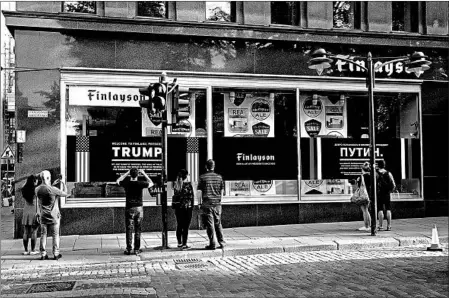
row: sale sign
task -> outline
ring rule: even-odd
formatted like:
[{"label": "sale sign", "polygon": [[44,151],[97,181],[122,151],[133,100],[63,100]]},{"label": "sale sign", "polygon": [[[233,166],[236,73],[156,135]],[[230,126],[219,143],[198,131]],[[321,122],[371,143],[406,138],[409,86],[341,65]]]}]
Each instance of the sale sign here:
[{"label": "sale sign", "polygon": [[274,137],[274,95],[270,96],[269,94],[261,95],[255,93],[235,92],[224,93],[224,119],[225,137],[233,136],[238,137],[244,136],[247,137]]},{"label": "sale sign", "polygon": [[300,113],[301,137],[336,137],[347,138],[347,111],[346,99],[344,95],[336,96],[324,96],[316,94],[300,96]]}]

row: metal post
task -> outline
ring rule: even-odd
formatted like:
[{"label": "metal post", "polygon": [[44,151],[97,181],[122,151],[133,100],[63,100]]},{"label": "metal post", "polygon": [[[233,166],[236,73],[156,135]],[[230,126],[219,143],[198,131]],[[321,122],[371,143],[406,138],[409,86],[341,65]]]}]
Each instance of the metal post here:
[{"label": "metal post", "polygon": [[368,73],[367,82],[369,102],[369,127],[370,147],[369,154],[371,169],[370,177],[371,181],[370,196],[372,199],[372,203],[370,207],[371,223],[371,235],[376,237],[377,231],[377,201],[376,178],[376,173],[374,165],[375,163],[376,141],[375,140],[375,107],[373,90],[374,86],[375,78],[375,72],[374,74],[372,55],[370,51],[368,54],[367,63]]},{"label": "metal post", "polygon": [[161,201],[162,223],[162,248],[164,249],[168,248],[168,238],[167,215],[167,189],[166,185],[167,181],[166,173],[167,163],[167,112],[164,110],[162,120],[162,147],[163,151],[162,162],[162,186]]}]

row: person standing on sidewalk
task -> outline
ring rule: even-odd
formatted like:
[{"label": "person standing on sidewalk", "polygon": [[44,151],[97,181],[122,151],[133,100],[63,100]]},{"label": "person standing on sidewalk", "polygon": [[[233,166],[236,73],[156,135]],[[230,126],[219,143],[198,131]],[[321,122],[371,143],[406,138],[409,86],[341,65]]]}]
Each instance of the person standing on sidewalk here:
[{"label": "person standing on sidewalk", "polygon": [[[118,185],[124,187],[126,195],[125,217],[126,241],[126,250],[123,252],[127,255],[131,255],[132,243],[132,230],[134,226],[134,252],[136,255],[142,252],[140,248],[141,242],[141,226],[143,218],[143,189],[154,186],[152,181],[143,170],[139,170],[136,168],[132,168],[116,180]],[[142,174],[146,181],[138,181],[138,173]]]},{"label": "person standing on sidewalk", "polygon": [[390,172],[385,169],[385,160],[378,160],[376,165],[377,167],[376,172],[377,170],[377,193],[378,215],[379,224],[378,229],[379,231],[383,230],[384,208],[386,212],[387,226],[386,230],[389,231],[391,230],[391,222],[392,218],[391,207],[391,193],[396,187],[393,176]]},{"label": "person standing on sidewalk", "polygon": [[[371,186],[370,172],[371,168],[369,162],[365,162],[362,166],[361,171],[362,171],[362,175],[361,176],[357,178],[357,186],[360,188],[362,184],[362,177],[369,197]],[[371,229],[371,217],[369,211],[370,204],[372,199],[370,196],[369,198],[369,202],[365,204],[360,205],[364,221],[364,226],[358,229],[360,231],[370,231]]]},{"label": "person standing on sidewalk", "polygon": [[[35,220],[35,218],[38,213],[38,207],[37,198],[35,193],[35,189],[37,184],[37,180],[34,175],[30,175],[21,190],[22,195],[25,201],[25,204],[23,210],[22,222],[23,228],[23,242],[24,250],[23,255],[36,255],[40,253],[35,250],[37,238],[37,232],[39,225]],[[31,238],[31,249],[32,250],[28,251],[28,243]]]},{"label": "person standing on sidewalk", "polygon": [[186,181],[188,175],[188,171],[182,168],[177,175],[177,179],[174,184],[174,194],[172,200],[172,208],[174,209],[177,223],[176,231],[176,235],[178,243],[178,247],[184,249],[190,248],[187,244],[188,234],[192,216],[192,212],[194,205],[194,191],[191,182]]},{"label": "person standing on sidewalk", "polygon": [[219,244],[219,248],[223,248],[226,242],[224,241],[221,220],[222,210],[221,201],[224,189],[224,183],[221,175],[214,173],[215,165],[214,160],[210,159],[206,163],[206,173],[199,177],[198,188],[201,191],[202,201],[201,207],[203,224],[206,229],[209,240],[209,244],[205,248],[213,251],[216,247],[216,243],[214,239],[214,233],[216,237]]},{"label": "person standing on sidewalk", "polygon": [[51,173],[45,170],[41,172],[42,183],[36,188],[35,192],[39,202],[41,217],[41,239],[40,244],[41,260],[49,259],[46,250],[47,232],[51,234],[53,241],[53,251],[54,259],[57,260],[62,257],[59,250],[60,236],[59,232],[61,215],[57,196],[62,197],[67,197],[66,188],[63,191],[51,185]]}]

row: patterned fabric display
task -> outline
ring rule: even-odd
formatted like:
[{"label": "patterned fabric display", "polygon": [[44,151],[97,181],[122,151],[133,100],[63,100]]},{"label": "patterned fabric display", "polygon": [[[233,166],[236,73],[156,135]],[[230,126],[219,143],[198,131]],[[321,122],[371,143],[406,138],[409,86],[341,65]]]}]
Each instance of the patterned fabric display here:
[{"label": "patterned fabric display", "polygon": [[75,156],[76,174],[75,173],[76,182],[90,182],[90,147],[89,136],[76,136]]},{"label": "patterned fabric display", "polygon": [[198,138],[194,137],[188,137],[187,139],[186,137],[187,155],[186,168],[188,172],[189,172],[191,177],[191,181],[198,181],[199,175],[199,142]]}]

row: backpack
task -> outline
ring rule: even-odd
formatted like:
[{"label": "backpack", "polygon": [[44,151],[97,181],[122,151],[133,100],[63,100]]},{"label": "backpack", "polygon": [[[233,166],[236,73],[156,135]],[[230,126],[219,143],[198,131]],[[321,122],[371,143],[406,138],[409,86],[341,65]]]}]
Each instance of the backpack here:
[{"label": "backpack", "polygon": [[377,182],[377,187],[378,193],[383,194],[387,194],[391,193],[394,189],[395,188],[395,184],[392,178],[391,177],[390,172],[386,171],[382,173],[378,171]]}]

